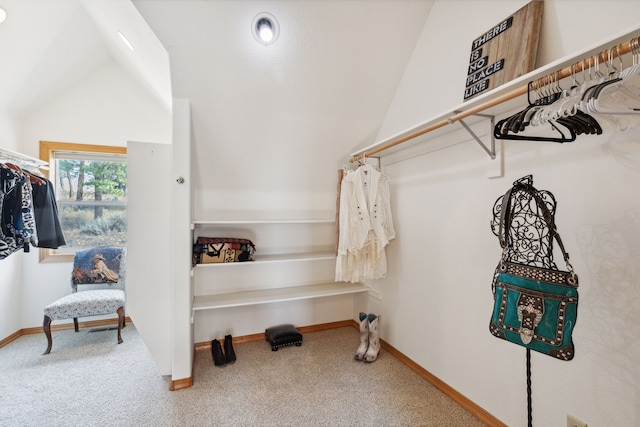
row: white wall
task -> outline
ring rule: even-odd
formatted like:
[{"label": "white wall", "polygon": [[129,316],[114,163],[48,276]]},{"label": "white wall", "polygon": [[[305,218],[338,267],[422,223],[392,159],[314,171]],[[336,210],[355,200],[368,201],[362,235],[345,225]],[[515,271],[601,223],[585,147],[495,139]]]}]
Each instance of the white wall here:
[{"label": "white wall", "polygon": [[[373,301],[369,307],[383,315],[382,338],[509,426],[526,426],[525,349],[494,338],[487,329],[492,308],[491,279],[500,254],[499,242],[489,229],[493,203],[519,177],[533,173],[535,186],[551,191],[559,201],[555,220],[580,279],[580,306],[575,335],[576,359],[565,363],[533,352],[533,425],[564,426],[567,412],[593,426],[636,426],[640,417],[640,398],[637,386],[640,381],[640,315],[636,308],[640,302],[638,255],[640,251],[640,201],[637,190],[640,180],[640,128],[619,133],[607,127],[603,136],[583,136],[571,144],[505,141],[505,178],[486,179],[487,155],[461,131],[441,138],[452,147],[391,164],[382,159],[385,173],[392,178],[392,201],[398,238],[389,245],[389,278],[369,283],[383,294],[383,301]],[[460,104],[470,41],[526,3],[490,1],[436,1],[419,43],[379,135],[380,141]],[[594,44],[637,23],[640,2],[546,1],[540,56],[545,63]],[[444,67],[435,66],[433,58],[439,58]],[[446,33],[447,43],[438,43]]]},{"label": "white wall", "polygon": [[[436,0],[408,66],[375,141],[382,140],[428,120],[462,103],[471,43],[476,38],[527,3],[523,1],[458,0],[450,1]],[[607,2],[607,7],[599,0],[580,1],[574,0],[546,0],[545,5],[536,67],[540,67],[566,55],[591,46],[602,40],[638,24],[634,14],[638,7],[638,1],[619,0]],[[585,24],[596,20],[597,24],[591,25],[586,29]]]},{"label": "white wall", "polygon": [[[301,216],[316,219],[333,219],[336,196],[337,170],[347,153],[344,148],[373,136],[393,94],[394,86],[387,83],[399,79],[430,6],[428,2],[311,1],[307,2],[271,1],[266,6],[280,20],[281,32],[277,43],[267,48],[255,42],[249,30],[252,18],[265,9],[265,1],[203,2],[193,1],[153,2],[135,1],[136,6],[170,53],[173,96],[190,100],[192,166],[190,187],[193,192],[193,220],[233,219],[236,213],[256,219],[289,219]],[[285,322],[301,326],[352,318],[352,296],[335,297],[331,304],[319,300],[198,313],[194,330],[196,342],[209,341],[230,332],[241,335],[263,332],[266,327]],[[389,33],[360,31],[378,21],[367,19],[383,12],[390,22]],[[182,292],[176,299],[187,296],[188,275],[184,274],[174,282]],[[280,269],[286,276],[292,268],[285,266]],[[335,272],[328,268],[329,281]],[[188,226],[178,221],[177,227]]]},{"label": "white wall", "polygon": [[127,141],[144,141],[162,143],[171,143],[171,117],[169,112],[114,62],[95,72],[39,111],[27,118],[24,123],[24,151],[37,157],[39,140],[117,146],[126,146]]},{"label": "white wall", "polygon": [[14,254],[2,260],[0,267],[0,339],[6,338],[21,329],[19,316],[16,315],[15,307],[20,307],[22,300],[22,294],[20,285],[22,278],[22,262],[19,254]]},{"label": "white wall", "polygon": [[19,130],[20,130],[19,121],[14,117],[8,113],[0,112],[0,147],[12,150],[13,151],[18,151],[18,147],[20,139]]},{"label": "white wall", "polygon": [[[188,99],[192,105],[194,218],[209,219],[220,215],[220,210],[257,211],[256,216],[271,212],[296,211],[331,211],[335,203],[336,171],[345,155],[344,148],[373,137],[395,89],[388,81],[398,82],[431,3],[424,1],[383,2],[351,1],[296,1],[227,1],[173,1],[161,2],[133,1],[170,53],[173,97]],[[250,24],[254,16],[267,9],[278,18],[281,30],[277,43],[266,48],[255,41],[250,32]],[[382,12],[388,20],[388,32],[361,31],[376,28]]]},{"label": "white wall", "polygon": [[[171,143],[171,114],[164,108],[117,65],[110,64],[91,75],[39,111],[24,120],[21,152],[37,157],[40,140],[102,145],[125,146],[128,140],[146,141],[164,143]],[[24,260],[24,273],[22,283],[17,285],[23,296],[23,304],[11,308],[12,315],[20,319],[21,328],[38,327],[42,322],[42,309],[51,302],[68,293],[71,267],[71,263],[38,263],[38,250],[33,250],[28,254],[16,254]],[[130,168],[141,167],[145,165],[129,165]]]}]

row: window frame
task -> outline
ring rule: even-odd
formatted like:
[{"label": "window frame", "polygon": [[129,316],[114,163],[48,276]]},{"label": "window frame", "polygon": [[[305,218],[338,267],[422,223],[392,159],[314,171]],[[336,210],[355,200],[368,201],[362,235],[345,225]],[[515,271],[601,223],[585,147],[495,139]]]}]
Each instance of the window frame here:
[{"label": "window frame", "polygon": [[[117,154],[127,155],[127,148],[120,146],[111,146],[61,142],[43,141],[39,141],[39,155],[40,159],[50,164],[54,152],[69,152],[92,153]],[[46,263],[72,262],[75,252],[56,253],[56,249],[43,248],[39,248],[39,263]],[[49,170],[43,170],[43,175],[49,179]]]}]

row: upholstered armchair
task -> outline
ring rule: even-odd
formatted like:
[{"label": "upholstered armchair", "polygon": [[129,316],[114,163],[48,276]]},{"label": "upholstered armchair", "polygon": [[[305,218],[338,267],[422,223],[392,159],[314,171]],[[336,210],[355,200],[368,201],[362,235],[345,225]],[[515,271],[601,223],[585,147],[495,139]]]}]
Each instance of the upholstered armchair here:
[{"label": "upholstered armchair", "polygon": [[[71,276],[71,283],[72,293],[61,298],[44,308],[44,314],[43,329],[48,341],[48,346],[44,354],[49,354],[52,348],[51,325],[53,320],[74,318],[75,331],[79,332],[78,317],[105,315],[118,313],[118,321],[117,334],[118,344],[122,343],[121,330],[125,325],[125,299],[126,265],[126,249],[114,247],[97,247],[76,252],[74,256],[73,269]],[[91,287],[91,290],[78,290],[79,286]]]}]

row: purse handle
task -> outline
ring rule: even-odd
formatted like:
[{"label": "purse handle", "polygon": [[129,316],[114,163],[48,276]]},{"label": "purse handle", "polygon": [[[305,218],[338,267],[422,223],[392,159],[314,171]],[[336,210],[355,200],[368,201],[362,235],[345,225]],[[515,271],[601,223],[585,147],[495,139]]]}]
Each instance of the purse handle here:
[{"label": "purse handle", "polygon": [[508,229],[507,223],[510,223],[511,209],[511,195],[514,190],[519,190],[531,195],[539,209],[542,211],[542,215],[550,232],[552,241],[555,238],[560,248],[568,270],[575,281],[575,273],[569,259],[569,255],[566,251],[560,236],[557,231],[553,216],[540,195],[538,190],[533,187],[533,185],[519,181],[516,181],[512,187],[507,191],[503,197],[499,227],[499,233],[498,235],[501,247],[503,248],[502,260],[505,262],[509,245],[507,229]]}]

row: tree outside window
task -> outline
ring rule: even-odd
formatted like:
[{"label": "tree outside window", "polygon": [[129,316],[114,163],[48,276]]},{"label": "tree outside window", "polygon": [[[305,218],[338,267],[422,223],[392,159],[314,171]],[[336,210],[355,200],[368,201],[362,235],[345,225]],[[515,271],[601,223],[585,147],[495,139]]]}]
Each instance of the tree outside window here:
[{"label": "tree outside window", "polygon": [[[102,245],[126,246],[127,232],[127,174],[126,149],[121,147],[95,146],[80,144],[56,143],[41,141],[41,158],[50,164],[49,180],[54,184],[59,217],[67,245],[55,250],[41,250],[41,261],[68,260],[76,250]],[[48,152],[48,159],[43,155],[43,151]]]}]

